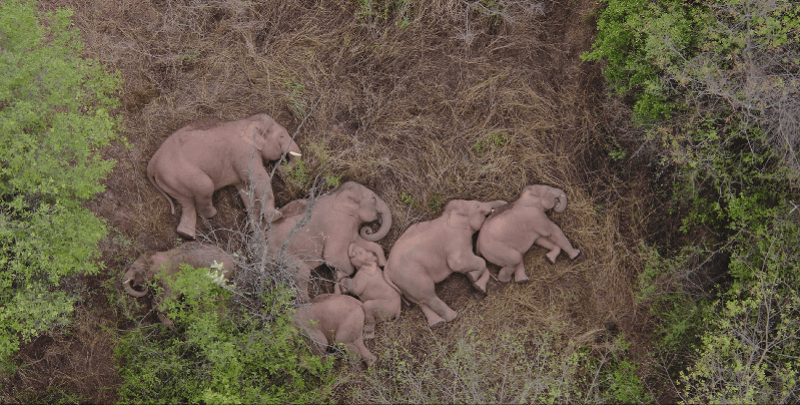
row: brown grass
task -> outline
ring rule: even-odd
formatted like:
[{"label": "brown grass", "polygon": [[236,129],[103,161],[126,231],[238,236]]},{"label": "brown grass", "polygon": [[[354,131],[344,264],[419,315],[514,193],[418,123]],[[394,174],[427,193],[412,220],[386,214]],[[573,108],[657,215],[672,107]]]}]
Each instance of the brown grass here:
[{"label": "brown grass", "polygon": [[[393,230],[382,243],[386,253],[408,225],[440,215],[443,203],[450,199],[515,200],[524,185],[542,183],[563,188],[571,200],[565,213],[550,216],[583,253],[574,263],[562,255],[554,266],[546,262],[542,248],[532,248],[525,260],[531,282],[526,285],[504,285],[492,280],[488,297],[476,301],[465,278],[455,275],[436,288],[442,298],[462,315],[453,324],[429,333],[419,308],[404,306],[399,322],[379,325],[377,338],[367,345],[377,354],[390,343],[382,336],[391,335],[414,348],[421,332],[445,339],[469,325],[489,339],[498,322],[513,328],[551,328],[567,341],[592,344],[612,321],[632,344],[630,354],[644,354],[649,340],[647,317],[634,299],[635,276],[641,271],[637,250],[649,201],[644,172],[631,161],[616,164],[607,156],[608,139],[626,125],[626,108],[605,100],[600,67],[581,62],[577,55],[589,49],[593,36],[594,1],[509,2],[505,12],[493,17],[474,2],[439,0],[415,2],[408,27],[398,27],[405,15],[394,9],[387,17],[358,18],[356,1],[201,2],[197,1],[87,1],[55,0],[42,2],[45,10],[68,5],[76,10],[73,20],[81,30],[86,54],[122,72],[124,135],[132,147],[114,146],[106,154],[118,162],[105,191],[91,207],[126,239],[124,252],[106,255],[109,278],[119,277],[126,262],[145,249],[167,249],[176,243],[179,216],[169,214],[169,205],[145,178],[146,162],[169,134],[192,121],[205,118],[232,120],[265,111],[292,133],[313,106],[313,112],[296,137],[312,176],[320,172],[365,184],[387,200],[394,217]],[[231,187],[217,192],[213,201],[221,213],[199,229],[233,228],[244,219],[243,206]],[[305,195],[305,189],[287,179],[273,181],[278,206]],[[355,373],[341,386],[340,400],[354,399],[346,384],[360,384]],[[94,402],[108,402],[108,397],[92,396]]]}]

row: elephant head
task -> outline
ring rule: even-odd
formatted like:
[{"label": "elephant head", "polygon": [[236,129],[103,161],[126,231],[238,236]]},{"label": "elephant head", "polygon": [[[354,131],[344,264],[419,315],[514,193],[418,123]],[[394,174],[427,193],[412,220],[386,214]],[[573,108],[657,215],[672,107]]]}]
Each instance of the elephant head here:
[{"label": "elephant head", "polygon": [[525,187],[520,200],[524,206],[533,206],[540,207],[545,211],[552,209],[558,213],[562,212],[566,209],[567,203],[567,197],[563,190],[545,185],[535,185]]},{"label": "elephant head", "polygon": [[246,125],[241,135],[243,139],[261,153],[262,158],[266,161],[274,161],[280,159],[282,155],[286,154],[286,158],[291,166],[301,155],[299,146],[293,140],[287,130],[268,115],[264,114],[259,114],[249,118],[250,122]]},{"label": "elephant head", "polygon": [[[148,271],[153,264],[149,258],[155,252],[149,252],[140,257],[132,264],[130,268],[125,274],[122,282],[124,290],[130,295],[137,298],[145,296],[149,292],[147,288],[144,284],[148,281]],[[142,291],[138,291],[133,288],[137,286],[142,286],[143,290]]]},{"label": "elephant head", "polygon": [[445,213],[442,215],[446,217],[446,222],[450,227],[466,229],[468,227],[473,233],[478,231],[481,227],[489,214],[495,209],[506,204],[506,201],[498,200],[490,202],[483,202],[472,200],[451,200],[445,207]]},{"label": "elephant head", "polygon": [[360,228],[359,234],[365,240],[374,242],[383,238],[387,235],[392,224],[392,217],[388,205],[372,191],[360,184],[353,182],[346,182],[340,186],[337,192],[337,200],[334,207],[337,211],[344,212],[357,217],[361,223],[366,224],[378,221],[380,224],[380,228],[374,232],[370,226],[364,226]]}]

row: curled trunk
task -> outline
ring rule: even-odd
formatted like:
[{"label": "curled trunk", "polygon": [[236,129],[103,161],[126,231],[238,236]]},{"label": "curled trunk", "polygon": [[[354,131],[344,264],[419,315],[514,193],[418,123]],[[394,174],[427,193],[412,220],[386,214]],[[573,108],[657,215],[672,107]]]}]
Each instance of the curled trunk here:
[{"label": "curled trunk", "polygon": [[131,284],[134,279],[134,275],[133,270],[127,272],[123,278],[123,287],[126,292],[130,295],[134,297],[142,297],[149,293],[148,288],[144,287],[142,291],[136,291]]},{"label": "curled trunk", "polygon": [[566,209],[567,203],[567,198],[565,193],[559,189],[555,189],[554,192],[554,198],[555,202],[554,211],[558,213],[562,212]]},{"label": "curled trunk", "polygon": [[377,232],[373,233],[372,228],[368,226],[365,226],[360,229],[359,233],[362,238],[369,241],[375,242],[385,237],[388,233],[392,224],[392,220],[391,213],[387,204],[381,198],[376,196],[376,209],[378,213],[378,220],[381,225]]}]

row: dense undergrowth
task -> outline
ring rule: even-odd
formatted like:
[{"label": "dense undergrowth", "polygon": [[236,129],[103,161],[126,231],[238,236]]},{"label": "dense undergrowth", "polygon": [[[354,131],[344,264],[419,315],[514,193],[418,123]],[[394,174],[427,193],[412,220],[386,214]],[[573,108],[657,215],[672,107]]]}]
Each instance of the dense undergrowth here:
[{"label": "dense undergrowth", "polygon": [[[38,3],[19,0],[0,3],[0,62],[7,72],[0,79],[0,271],[0,353],[3,402],[260,403],[287,402],[408,403],[644,403],[656,401],[789,403],[798,401],[798,220],[797,191],[800,100],[799,7],[795,2],[777,0],[700,2],[617,0],[559,3],[507,0],[203,2],[193,0],[131,3],[54,1]],[[436,217],[449,199],[513,200],[525,184],[544,183],[563,188],[571,200],[566,213],[550,215],[583,252],[581,259],[548,264],[537,247],[525,256],[529,285],[490,284],[488,297],[475,300],[465,279],[452,276],[436,290],[461,315],[442,329],[429,330],[416,307],[404,306],[400,320],[380,325],[368,348],[381,359],[370,369],[336,350],[321,359],[312,355],[290,321],[295,302],[286,268],[263,253],[262,235],[249,233],[236,193],[224,189],[214,196],[220,215],[199,225],[203,239],[238,254],[234,284],[225,284],[206,269],[187,269],[169,283],[183,298],[164,303],[176,325],[164,328],[152,313],[153,299],[127,297],[118,282],[127,264],[147,249],[165,250],[180,243],[166,203],[143,176],[147,161],[169,132],[202,117],[233,119],[265,111],[293,132],[303,151],[303,162],[273,184],[279,205],[353,179],[375,190],[390,205],[395,226],[382,245],[386,251],[408,225]],[[320,268],[315,292],[330,292],[329,276]],[[599,68],[616,94],[605,95]],[[95,380],[99,363],[113,378]],[[110,145],[120,130],[128,141]],[[99,358],[82,366],[76,357]]]},{"label": "dense undergrowth", "polygon": [[606,61],[605,76],[616,91],[634,98],[634,113],[644,135],[638,143],[646,146],[665,187],[661,194],[672,199],[671,213],[681,217],[680,236],[667,246],[649,241],[650,268],[642,274],[642,298],[652,302],[653,313],[660,318],[660,353],[668,376],[678,387],[682,400],[694,403],[795,403],[800,393],[798,366],[798,314],[798,251],[800,215],[797,205],[800,94],[800,4],[791,1],[647,2],[609,0],[600,14],[597,43],[585,59]]}]

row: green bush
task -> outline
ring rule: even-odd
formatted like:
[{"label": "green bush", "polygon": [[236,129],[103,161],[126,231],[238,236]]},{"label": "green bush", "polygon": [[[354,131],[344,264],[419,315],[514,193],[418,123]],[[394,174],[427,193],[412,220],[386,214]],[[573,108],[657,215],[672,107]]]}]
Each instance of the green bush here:
[{"label": "green bush", "polygon": [[105,189],[99,182],[112,170],[114,161],[101,159],[100,150],[116,137],[118,122],[109,112],[118,105],[117,96],[121,82],[118,74],[109,72],[97,61],[81,58],[82,44],[77,31],[70,22],[71,10],[65,9],[41,15],[32,0],[7,0],[0,4],[0,89],[0,251],[0,361],[5,360],[18,349],[20,343],[64,322],[76,298],[62,291],[52,290],[63,277],[78,273],[96,274],[103,266],[95,261],[99,255],[97,244],[106,234],[105,224],[83,206],[83,202]]},{"label": "green bush", "polygon": [[[227,286],[207,268],[194,269],[184,264],[181,272],[164,280],[172,291],[183,294],[181,299],[169,299],[164,302],[168,317],[174,320],[173,328],[166,328],[161,325],[141,326],[124,333],[117,351],[123,383],[119,390],[124,403],[275,403],[318,402],[327,395],[330,383],[329,369],[333,365],[329,358],[322,359],[310,355],[304,340],[291,323],[293,311],[289,305],[293,290],[285,286],[274,287],[260,301],[269,304],[256,310],[237,304],[235,298],[243,298],[235,287]],[[152,290],[159,295],[159,283],[154,283]]]}]

